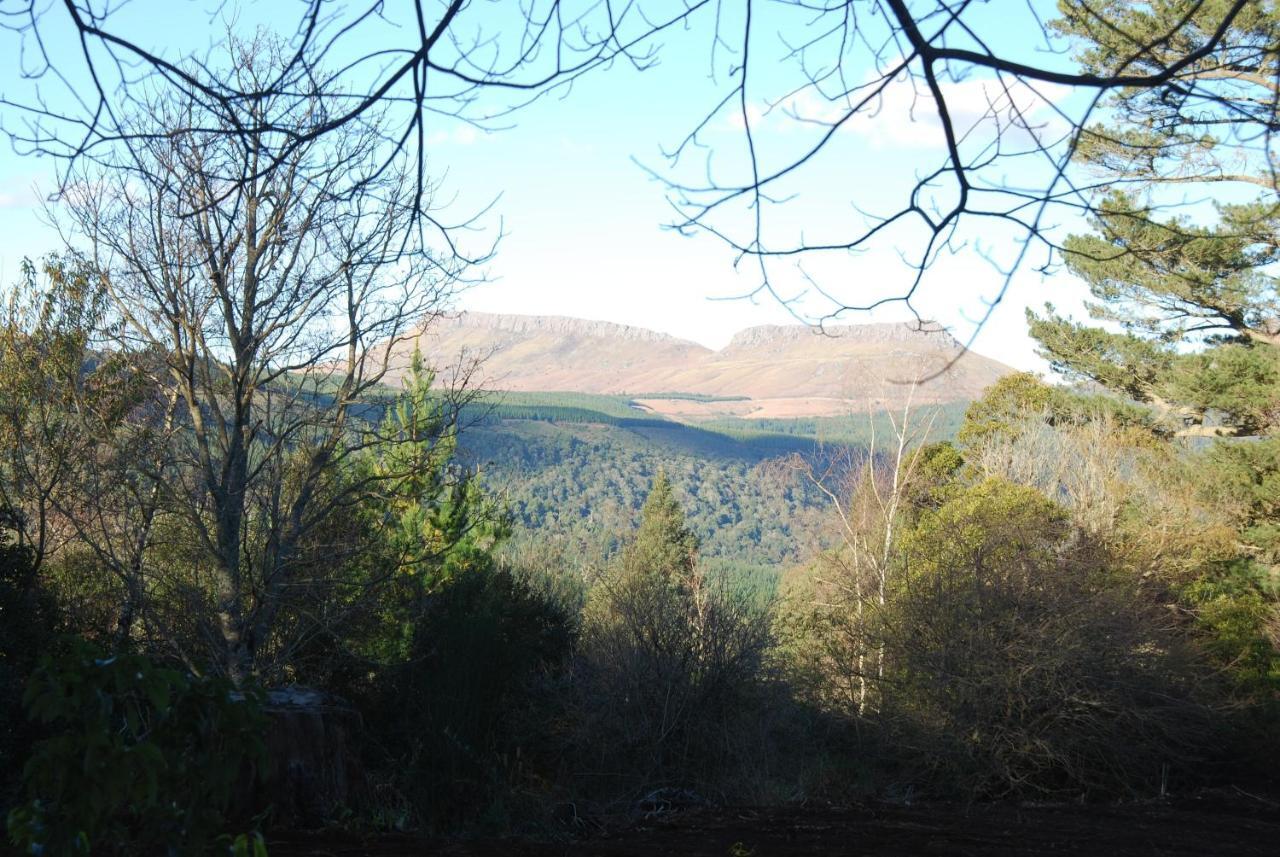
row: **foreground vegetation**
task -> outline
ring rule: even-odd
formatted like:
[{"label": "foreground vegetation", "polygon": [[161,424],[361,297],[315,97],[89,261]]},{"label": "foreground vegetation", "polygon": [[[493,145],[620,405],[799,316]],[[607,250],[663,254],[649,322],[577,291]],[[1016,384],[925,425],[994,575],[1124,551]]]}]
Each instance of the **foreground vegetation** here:
[{"label": "foreground vegetation", "polygon": [[[1250,508],[1221,501],[1247,489],[1234,445],[1196,450],[1169,439],[1113,398],[1073,393],[1015,374],[972,406],[955,443],[905,437],[840,472],[797,457],[777,467],[797,490],[831,491],[827,548],[792,566],[774,594],[706,560],[667,473],[655,471],[638,522],[610,559],[586,568],[531,550],[498,550],[512,533],[499,510],[469,480],[422,485],[414,495],[391,496],[379,518],[348,517],[341,532],[367,546],[366,564],[318,572],[303,604],[365,592],[386,576],[379,598],[342,611],[272,675],[264,670],[234,695],[165,652],[184,641],[117,635],[120,600],[74,539],[38,562],[29,544],[5,548],[6,667],[31,679],[26,723],[13,681],[5,709],[9,771],[33,747],[23,798],[9,816],[17,843],[75,841],[194,842],[251,853],[264,818],[229,798],[254,768],[217,747],[256,753],[252,723],[261,723],[260,683],[284,680],[324,688],[362,711],[368,732],[361,750],[366,787],[350,798],[348,822],[369,827],[544,829],[568,806],[585,815],[652,800],[775,803],[806,796],[1071,797],[1143,796],[1225,781],[1265,783],[1276,749],[1273,726],[1280,659],[1275,646],[1276,591],[1268,570],[1239,540],[1254,524]],[[122,791],[89,771],[89,789],[58,774],[86,751],[141,792]],[[434,398],[419,386],[386,419],[405,422]],[[57,630],[93,640],[98,651],[58,638]],[[174,809],[164,808],[193,783],[201,786]]]}]

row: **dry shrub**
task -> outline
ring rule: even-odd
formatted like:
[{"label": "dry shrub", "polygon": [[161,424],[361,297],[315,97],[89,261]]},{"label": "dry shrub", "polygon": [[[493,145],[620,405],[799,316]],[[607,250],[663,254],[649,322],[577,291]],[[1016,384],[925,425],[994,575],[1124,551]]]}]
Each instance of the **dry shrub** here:
[{"label": "dry shrub", "polygon": [[584,614],[583,631],[573,671],[572,759],[578,775],[589,782],[588,791],[622,797],[662,786],[687,787],[706,792],[722,792],[729,774],[761,755],[761,729],[768,729],[767,698],[773,695],[763,667],[770,640],[768,614],[749,593],[737,591],[721,577],[710,580],[698,572],[676,577],[646,570],[619,573],[599,582],[590,594]]},{"label": "dry shrub", "polygon": [[1106,550],[1073,523],[1064,509],[1034,489],[1000,480],[987,480],[960,491],[937,510],[925,513],[901,544],[902,567],[878,631],[887,664],[881,688],[881,718],[901,743],[918,776],[951,789],[982,796],[1045,794],[1095,795],[1153,791],[1214,756],[1221,738],[1220,713],[1203,703],[1210,678],[1174,613],[1149,600],[1128,575],[1110,571]]},{"label": "dry shrub", "polygon": [[1228,560],[1238,554],[1238,536],[1222,502],[1205,502],[1202,474],[1196,473],[1197,461],[1167,444],[1153,443],[1150,435],[1099,413],[1092,420],[1052,427],[1043,415],[1027,414],[1007,432],[989,434],[965,452],[966,464],[978,479],[997,478],[1033,488],[1067,508],[1075,525],[1109,549],[1113,561],[1140,575],[1152,576],[1166,583],[1181,583],[1203,573],[1207,564]]}]

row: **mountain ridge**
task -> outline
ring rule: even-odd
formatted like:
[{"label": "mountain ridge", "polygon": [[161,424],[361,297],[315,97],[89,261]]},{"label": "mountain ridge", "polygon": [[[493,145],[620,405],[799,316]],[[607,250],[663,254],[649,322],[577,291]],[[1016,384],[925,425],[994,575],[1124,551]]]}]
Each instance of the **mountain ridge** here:
[{"label": "mountain ridge", "polygon": [[[471,362],[480,361],[471,381],[489,389],[522,392],[555,391],[637,396],[644,407],[658,414],[688,421],[728,416],[756,418],[822,416],[904,405],[908,399],[923,405],[973,399],[1012,368],[963,348],[949,332],[935,324],[882,323],[811,328],[801,325],[758,325],[740,331],[720,350],[642,327],[568,317],[465,312],[435,320],[395,348],[388,380],[395,381],[409,364],[414,348],[420,348],[428,363],[441,369],[442,380],[447,384]],[[707,397],[733,397],[739,401],[694,401],[664,397],[660,393],[681,393]],[[913,391],[911,379],[926,379]]]},{"label": "mountain ridge", "polygon": [[465,311],[437,319],[432,323],[438,326],[469,326],[521,333],[536,331],[575,333],[597,336],[609,334],[625,339],[640,341],[677,343],[712,350],[691,341],[681,339],[669,334],[643,327],[600,320],[583,319],[570,316],[556,315],[531,315],[492,313]]},{"label": "mountain ridge", "polygon": [[955,351],[963,351],[963,346],[944,328],[932,322],[922,322],[919,326],[908,323],[879,323],[827,325],[821,328],[802,325],[759,325],[746,328],[735,333],[728,344],[715,353],[721,353],[744,347],[754,347],[781,342],[808,342],[812,338],[825,338],[833,341],[848,340],[863,342],[915,342],[920,337],[931,337],[938,347]]}]

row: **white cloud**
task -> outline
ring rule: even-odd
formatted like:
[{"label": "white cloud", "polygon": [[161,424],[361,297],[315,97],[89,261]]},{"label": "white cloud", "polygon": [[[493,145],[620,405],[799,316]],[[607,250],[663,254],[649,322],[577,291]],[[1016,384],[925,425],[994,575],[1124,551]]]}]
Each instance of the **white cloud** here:
[{"label": "white cloud", "polygon": [[480,133],[474,126],[467,124],[459,124],[451,130],[438,129],[427,135],[426,141],[429,146],[451,145],[460,146],[468,146],[480,140]]},{"label": "white cloud", "polygon": [[[879,78],[872,78],[847,98],[829,99],[811,86],[770,110],[748,110],[753,126],[781,131],[797,123],[828,126],[843,119],[857,105],[857,114],[846,121],[845,128],[881,148],[941,149],[946,143],[936,102],[924,81],[903,73],[881,85]],[[1065,95],[1067,88],[1050,84],[1029,85],[1018,80],[974,79],[940,84],[953,129],[966,147],[983,147],[999,134],[1007,139],[1011,130],[1028,143],[1039,140],[1047,144],[1056,141],[1067,128],[1052,106]],[[735,111],[729,122],[738,129],[742,128],[741,112]]]},{"label": "white cloud", "polygon": [[[744,120],[743,109],[740,103],[734,102],[730,107],[726,108],[725,123],[729,129],[739,131],[743,130],[746,124]],[[767,121],[765,109],[759,105],[748,103],[745,110],[747,120],[754,130]]]},{"label": "white cloud", "polygon": [[14,186],[0,191],[0,210],[15,210],[28,209],[37,207],[40,201],[39,196],[33,187]]}]

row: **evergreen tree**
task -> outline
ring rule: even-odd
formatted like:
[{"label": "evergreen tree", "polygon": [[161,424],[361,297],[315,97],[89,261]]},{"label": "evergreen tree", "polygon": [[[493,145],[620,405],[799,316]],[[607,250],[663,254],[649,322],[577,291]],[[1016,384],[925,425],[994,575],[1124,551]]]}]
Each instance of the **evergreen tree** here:
[{"label": "evergreen tree", "polygon": [[664,471],[659,470],[642,510],[642,520],[634,540],[623,552],[623,573],[627,576],[638,575],[659,577],[672,582],[688,581],[694,573],[699,540],[686,523],[684,512]]},{"label": "evergreen tree", "polygon": [[[1071,377],[1084,378],[1154,407],[1177,421],[1185,434],[1246,435],[1272,431],[1280,414],[1274,413],[1280,374],[1280,292],[1265,268],[1280,259],[1280,205],[1267,140],[1277,121],[1279,8],[1275,2],[1258,2],[1236,20],[1221,48],[1184,67],[1160,89],[1119,90],[1107,104],[1113,122],[1084,129],[1078,139],[1078,159],[1099,173],[1099,184],[1113,190],[1093,207],[1092,234],[1070,236],[1064,245],[1066,266],[1088,284],[1094,300],[1087,308],[1095,321],[1117,323],[1119,332],[1064,318],[1049,307],[1044,315],[1028,312],[1032,334],[1055,369]],[[1059,31],[1081,41],[1080,60],[1087,70],[1100,74],[1157,69],[1174,56],[1194,51],[1213,36],[1209,25],[1222,3],[1202,0],[1121,0],[1101,10],[1087,0],[1060,0]],[[1184,216],[1168,217],[1158,213],[1171,189],[1187,184],[1216,187],[1263,188],[1253,201],[1216,204],[1217,221],[1207,226]],[[1172,31],[1177,38],[1152,42],[1157,35]]]},{"label": "evergreen tree", "polygon": [[727,588],[722,577],[710,578],[697,566],[698,539],[687,523],[666,473],[659,469],[643,507],[641,524],[614,566],[587,594],[576,675],[581,742],[601,749],[604,770],[633,772],[641,784],[711,776],[727,763],[727,749],[754,718],[763,654],[769,645],[768,615],[741,592]]}]

